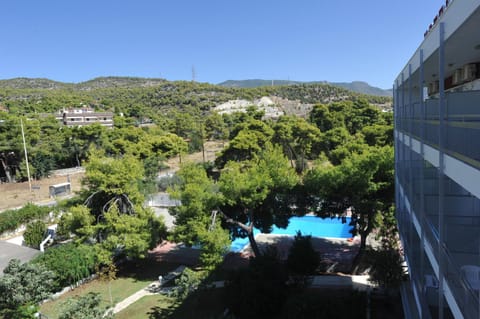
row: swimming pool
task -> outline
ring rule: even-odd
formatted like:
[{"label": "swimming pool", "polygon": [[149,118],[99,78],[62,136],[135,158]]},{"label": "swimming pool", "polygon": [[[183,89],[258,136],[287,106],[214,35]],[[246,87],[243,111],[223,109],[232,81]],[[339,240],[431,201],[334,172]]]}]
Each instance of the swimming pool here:
[{"label": "swimming pool", "polygon": [[[278,228],[274,226],[271,234],[291,235],[294,236],[299,229],[303,235],[310,235],[314,237],[348,238],[353,237],[349,231],[353,227],[349,226],[350,218],[346,218],[346,223],[342,223],[342,220],[337,218],[327,218],[323,219],[315,216],[305,216],[301,217],[294,217],[290,218],[288,227],[285,229]],[[236,252],[240,251],[243,247],[249,243],[248,238],[236,238],[231,245],[231,251]],[[254,234],[256,235],[261,232],[257,229],[254,229]]]}]

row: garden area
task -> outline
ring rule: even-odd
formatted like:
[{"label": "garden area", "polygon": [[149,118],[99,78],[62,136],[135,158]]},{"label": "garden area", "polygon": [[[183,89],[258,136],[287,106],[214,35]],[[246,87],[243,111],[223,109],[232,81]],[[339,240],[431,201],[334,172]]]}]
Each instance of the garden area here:
[{"label": "garden area", "polygon": [[160,263],[155,262],[149,259],[145,259],[132,262],[127,262],[121,265],[114,279],[110,280],[101,278],[93,280],[78,287],[64,294],[57,299],[44,303],[40,307],[40,312],[45,315],[50,319],[54,319],[58,318],[62,305],[65,301],[75,297],[82,296],[92,292],[100,294],[101,303],[99,308],[106,308],[113,304],[123,300],[138,291],[144,288],[154,281],[158,280],[158,275],[163,275],[176,268],[179,264],[173,264],[164,262]]}]

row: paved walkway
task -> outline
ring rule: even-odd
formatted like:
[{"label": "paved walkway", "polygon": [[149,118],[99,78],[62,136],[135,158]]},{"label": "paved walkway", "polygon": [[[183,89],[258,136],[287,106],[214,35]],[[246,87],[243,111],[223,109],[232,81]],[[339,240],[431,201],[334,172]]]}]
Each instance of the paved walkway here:
[{"label": "paved walkway", "polygon": [[186,267],[182,265],[178,267],[174,270],[170,272],[162,278],[161,283],[159,281],[155,281],[150,284],[146,287],[138,291],[115,305],[113,309],[114,314],[119,312],[123,310],[140,299],[145,296],[152,295],[160,293],[167,293],[171,291],[174,287],[161,288],[161,286],[166,283],[172,280],[178,276],[183,272]]},{"label": "paved walkway", "polygon": [[117,303],[113,309],[113,313],[117,313],[123,310],[143,297],[148,295],[152,295],[156,293],[149,289],[150,285],[149,286],[141,290],[137,291],[137,292],[118,303]]}]

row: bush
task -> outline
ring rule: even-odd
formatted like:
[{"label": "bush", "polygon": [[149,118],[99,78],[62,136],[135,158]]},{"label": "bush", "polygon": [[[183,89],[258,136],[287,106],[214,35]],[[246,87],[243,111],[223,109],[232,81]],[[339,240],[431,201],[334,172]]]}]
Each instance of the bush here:
[{"label": "bush", "polygon": [[107,309],[101,306],[101,297],[99,293],[90,292],[87,294],[82,296],[78,296],[69,299],[65,302],[63,304],[62,310],[59,316],[59,319],[85,319],[83,318],[92,319],[113,319],[113,313],[109,311],[105,313]]},{"label": "bush", "polygon": [[29,223],[26,228],[26,230],[23,236],[26,244],[31,247],[38,249],[40,245],[43,240],[47,230],[47,228],[46,224],[42,221],[36,221]]},{"label": "bush", "polygon": [[27,223],[34,220],[42,220],[46,218],[51,210],[50,207],[37,206],[30,203],[20,209],[16,210],[7,210],[0,214],[0,234],[1,234],[7,231],[13,231],[19,227],[23,224]]},{"label": "bush", "polygon": [[200,285],[205,278],[205,274],[200,272],[196,272],[186,267],[179,278],[175,280],[175,284],[177,288],[173,290],[172,295],[182,300],[186,298],[191,293],[195,291]]},{"label": "bush", "polygon": [[399,287],[401,283],[405,278],[405,273],[402,266],[403,260],[401,255],[398,250],[394,249],[386,249],[384,250],[378,250],[372,252],[372,262],[373,266],[370,275],[370,280],[387,289],[391,288],[395,288]]},{"label": "bush", "polygon": [[50,248],[46,252],[35,259],[34,262],[43,265],[54,272],[58,276],[57,283],[59,288],[69,285],[72,285],[94,273],[97,263],[97,254],[94,246],[81,244],[79,245],[73,243],[66,244]]},{"label": "bush", "polygon": [[298,283],[305,283],[308,279],[309,275],[313,275],[318,266],[319,266],[320,260],[318,253],[314,249],[311,240],[311,236],[303,236],[299,230],[294,239],[294,241],[289,251],[287,262],[287,266],[290,273],[294,279]]},{"label": "bush", "polygon": [[22,264],[18,259],[12,259],[4,270],[4,275],[0,279],[0,309],[8,309],[12,310],[16,309],[20,306],[29,303],[36,303],[50,296],[51,293],[55,291],[56,287],[55,282],[55,274],[42,265],[27,263]]}]

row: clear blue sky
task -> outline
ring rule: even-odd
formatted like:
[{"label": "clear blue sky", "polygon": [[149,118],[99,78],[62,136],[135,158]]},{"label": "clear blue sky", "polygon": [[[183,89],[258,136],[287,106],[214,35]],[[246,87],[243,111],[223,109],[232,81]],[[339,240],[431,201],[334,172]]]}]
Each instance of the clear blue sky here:
[{"label": "clear blue sky", "polygon": [[337,82],[361,80],[382,88],[390,88],[394,80],[423,39],[423,34],[444,1],[436,0],[406,0],[400,1],[378,0],[294,0],[171,0],[3,0],[0,4],[0,79],[19,77],[42,77],[65,82],[81,82],[95,77],[113,75],[151,77],[161,77],[170,80],[191,80],[194,65],[197,81],[215,83],[230,79],[286,79],[304,81],[323,80]]}]

